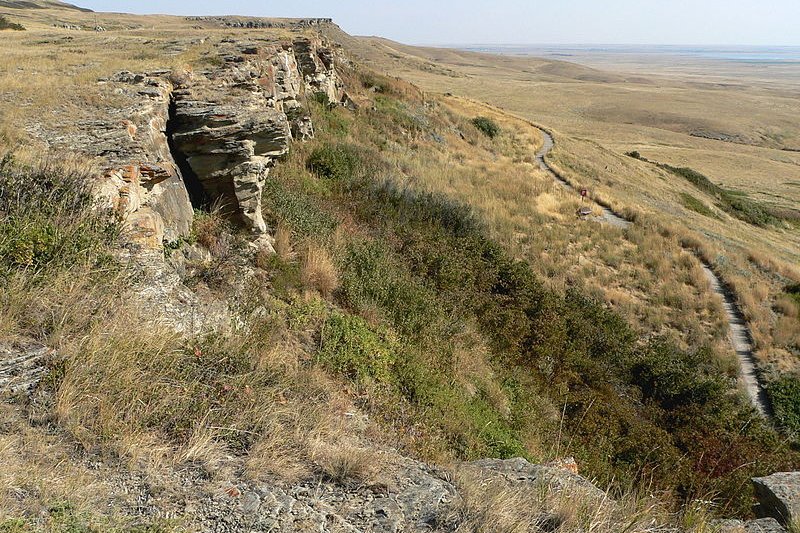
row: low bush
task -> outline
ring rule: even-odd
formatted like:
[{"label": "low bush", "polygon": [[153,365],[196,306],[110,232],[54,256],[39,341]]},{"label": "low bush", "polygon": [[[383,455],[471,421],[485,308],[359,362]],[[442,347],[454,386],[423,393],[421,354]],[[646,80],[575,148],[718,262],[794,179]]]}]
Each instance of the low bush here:
[{"label": "low bush", "polygon": [[657,166],[685,179],[691,183],[700,190],[716,198],[719,203],[719,207],[736,218],[753,225],[760,226],[765,226],[777,223],[779,220],[765,207],[757,202],[747,198],[744,194],[725,189],[715,184],[706,176],[690,168],[684,167],[676,167],[658,162]]},{"label": "low bush", "polygon": [[[375,146],[395,118],[366,113],[356,116],[343,156],[331,133],[321,133],[311,157],[294,154],[290,170],[277,168],[280,197],[303,196],[303,214],[324,208],[338,224],[334,257],[341,285],[332,295],[342,314],[327,320],[317,358],[320,365],[351,382],[359,403],[373,418],[399,430],[401,441],[422,457],[437,460],[522,456],[538,461],[567,453],[575,456],[586,475],[613,489],[649,483],[651,489],[668,491],[679,499],[718,495],[724,512],[749,511],[747,477],[795,464],[797,460],[734,391],[733,377],[708,349],[697,346],[683,351],[663,338],[642,338],[615,312],[577,288],[561,292],[547,288],[530,265],[515,258],[490,237],[491,230],[469,206],[441,194],[431,194],[410,177],[417,171],[404,157],[416,162],[416,150],[371,153],[366,147]],[[295,210],[270,208],[277,220],[297,229]],[[275,205],[268,191],[265,205]],[[387,177],[403,172],[397,180]]]},{"label": "low bush", "polygon": [[330,105],[330,100],[328,94],[322,91],[318,91],[313,93],[311,97],[312,101],[316,102],[316,103],[326,107]]},{"label": "low bush", "polygon": [[684,207],[690,210],[711,218],[718,218],[714,212],[710,209],[701,201],[689,194],[685,193],[681,193],[681,202]]},{"label": "low bush", "polygon": [[488,137],[492,139],[496,137],[500,132],[500,128],[495,121],[487,117],[480,116],[482,117],[477,117],[472,120],[472,124],[481,132]]},{"label": "low bush", "polygon": [[361,169],[362,160],[358,150],[351,145],[345,144],[325,144],[313,150],[306,162],[307,169],[319,177],[327,179],[340,180],[351,178]]},{"label": "low bush", "polygon": [[17,23],[14,23],[8,20],[4,15],[0,15],[0,30],[24,31],[25,27]]},{"label": "low bush", "polygon": [[296,188],[286,186],[276,179],[270,179],[265,182],[263,200],[265,208],[269,211],[274,226],[281,222],[290,228],[292,232],[302,236],[314,235],[320,237],[330,235],[337,225],[335,218],[322,207],[320,203],[308,194]]},{"label": "low bush", "polygon": [[13,159],[7,155],[0,162],[0,253],[0,276],[19,269],[25,269],[34,273],[65,268],[77,262],[97,260],[98,251],[115,240],[120,230],[119,220],[113,212],[95,209],[94,200],[90,190],[88,175],[79,170],[50,162],[30,167],[14,164]]},{"label": "low bush", "polygon": [[780,426],[795,435],[800,435],[800,376],[794,375],[785,375],[769,383],[767,387],[767,391],[774,413],[775,419]]}]

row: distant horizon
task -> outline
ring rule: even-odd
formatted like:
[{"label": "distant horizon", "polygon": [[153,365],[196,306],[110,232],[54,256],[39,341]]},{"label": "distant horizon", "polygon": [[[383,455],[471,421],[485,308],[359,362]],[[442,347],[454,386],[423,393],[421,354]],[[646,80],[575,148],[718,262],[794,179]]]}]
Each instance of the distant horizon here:
[{"label": "distant horizon", "polygon": [[[749,44],[745,43],[733,44],[671,43],[649,43],[577,42],[462,42],[441,43],[410,42],[400,42],[410,46],[433,47],[488,46],[517,47],[536,47],[541,46],[564,47],[576,46],[581,47],[658,47],[681,48],[691,47],[706,48],[773,48],[800,49],[800,44]],[[374,36],[357,36],[360,37],[373,37],[384,38],[386,37],[372,35]]]},{"label": "distant horizon", "polygon": [[406,0],[402,3],[379,0],[348,0],[344,2],[321,2],[317,0],[295,0],[290,3],[274,0],[251,1],[247,0],[196,0],[190,3],[180,0],[72,0],[77,4],[94,10],[146,14],[160,13],[187,16],[219,16],[221,10],[243,16],[305,18],[331,18],[350,34],[381,36],[395,41],[423,46],[439,46],[443,43],[481,43],[526,44],[533,40],[552,44],[597,43],[642,45],[646,43],[683,46],[800,46],[800,32],[796,29],[800,16],[800,3],[795,0],[771,0],[766,10],[762,0],[674,0],[668,3],[644,2],[637,0],[610,0],[601,5],[593,0],[565,0],[559,3],[524,0],[497,0],[490,4],[476,0],[442,0],[436,3],[425,0]]}]

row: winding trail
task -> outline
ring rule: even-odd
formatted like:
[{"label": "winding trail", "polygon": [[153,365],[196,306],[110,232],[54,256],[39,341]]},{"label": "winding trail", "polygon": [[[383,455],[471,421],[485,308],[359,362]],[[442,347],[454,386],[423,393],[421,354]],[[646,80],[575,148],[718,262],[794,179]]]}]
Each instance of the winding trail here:
[{"label": "winding trail", "polygon": [[[735,300],[735,295],[727,288],[705,260],[695,253],[691,252],[701,262],[704,273],[712,290],[722,298],[723,306],[729,325],[728,338],[739,360],[741,381],[753,406],[762,417],[768,418],[771,414],[771,408],[764,389],[758,379],[750,329],[742,313]],[[551,133],[539,126],[535,126],[543,134],[543,144],[535,156],[539,167],[553,177],[562,187],[571,191],[575,191],[575,187],[548,164],[545,157],[553,150],[555,143]],[[631,226],[633,223],[616,213],[608,207],[595,202],[602,209],[602,216],[592,217],[599,222],[604,222],[623,229]]]}]

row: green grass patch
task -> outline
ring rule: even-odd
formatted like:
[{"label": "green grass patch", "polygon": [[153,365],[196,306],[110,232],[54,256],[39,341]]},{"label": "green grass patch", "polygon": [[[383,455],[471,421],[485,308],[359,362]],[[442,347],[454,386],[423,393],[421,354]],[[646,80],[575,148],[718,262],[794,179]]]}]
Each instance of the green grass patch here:
[{"label": "green grass patch", "polygon": [[18,23],[14,23],[7,19],[4,15],[0,15],[0,30],[24,31],[25,27]]},{"label": "green grass patch", "polygon": [[493,140],[500,132],[500,128],[498,124],[490,118],[481,116],[482,117],[477,117],[472,120],[472,124],[482,133]]},{"label": "green grass patch", "polygon": [[719,218],[716,214],[701,201],[687,193],[681,193],[681,204],[686,208],[707,217],[714,218]]}]

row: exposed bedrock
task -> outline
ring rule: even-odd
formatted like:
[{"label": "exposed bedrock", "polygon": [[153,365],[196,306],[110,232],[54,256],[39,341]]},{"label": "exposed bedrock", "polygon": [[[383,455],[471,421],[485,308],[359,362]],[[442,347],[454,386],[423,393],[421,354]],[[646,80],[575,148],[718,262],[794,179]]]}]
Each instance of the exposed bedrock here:
[{"label": "exposed bedrock", "polygon": [[306,84],[306,89],[312,92],[320,92],[325,94],[330,102],[337,103],[341,101],[343,94],[343,85],[335,69],[335,54],[330,48],[323,46],[320,41],[306,38],[294,40],[293,45],[294,53],[304,80]]},{"label": "exposed bedrock", "polygon": [[313,137],[313,127],[309,116],[298,100],[308,91],[324,91],[334,103],[340,98],[341,84],[336,74],[332,54],[319,52],[315,41],[303,40],[301,45],[265,47],[239,42],[234,49],[225,51],[223,65],[214,71],[186,77],[180,81],[173,95],[173,109],[169,131],[177,160],[185,160],[184,174],[188,181],[196,179],[201,185],[208,200],[256,234],[265,234],[267,229],[261,213],[261,194],[270,169],[280,157],[286,154],[293,139],[304,140]]},{"label": "exposed bedrock", "polygon": [[270,168],[277,158],[287,153],[291,137],[290,127],[285,112],[268,108],[257,94],[244,94],[224,104],[199,100],[192,90],[176,94],[173,141],[174,145],[184,156],[192,172],[202,186],[207,197],[217,204],[223,212],[239,218],[240,222],[257,234],[266,233],[266,227],[261,212],[261,193]]},{"label": "exposed bedrock", "polygon": [[293,42],[263,44],[224,40],[217,45],[217,54],[223,60],[218,67],[194,73],[171,73],[164,71],[145,73],[122,72],[102,82],[114,95],[128,103],[82,126],[82,133],[69,139],[71,147],[95,157],[102,169],[97,185],[98,194],[105,204],[116,208],[125,218],[130,241],[150,250],[189,235],[194,207],[217,206],[233,220],[260,236],[268,232],[261,213],[261,192],[271,169],[279,158],[287,153],[292,140],[304,141],[314,137],[314,128],[304,102],[308,94],[324,92],[334,104],[342,99],[342,84],[335,69],[334,55],[320,40],[299,39]]},{"label": "exposed bedrock", "polygon": [[72,147],[97,158],[104,169],[96,184],[97,195],[104,204],[119,211],[126,221],[129,240],[146,248],[160,248],[164,241],[173,241],[189,233],[194,213],[183,178],[172,157],[166,134],[172,84],[161,76],[165,73],[139,74],[122,72],[104,82],[117,97],[124,98],[129,105],[109,110],[108,116],[100,117],[71,138]]}]

